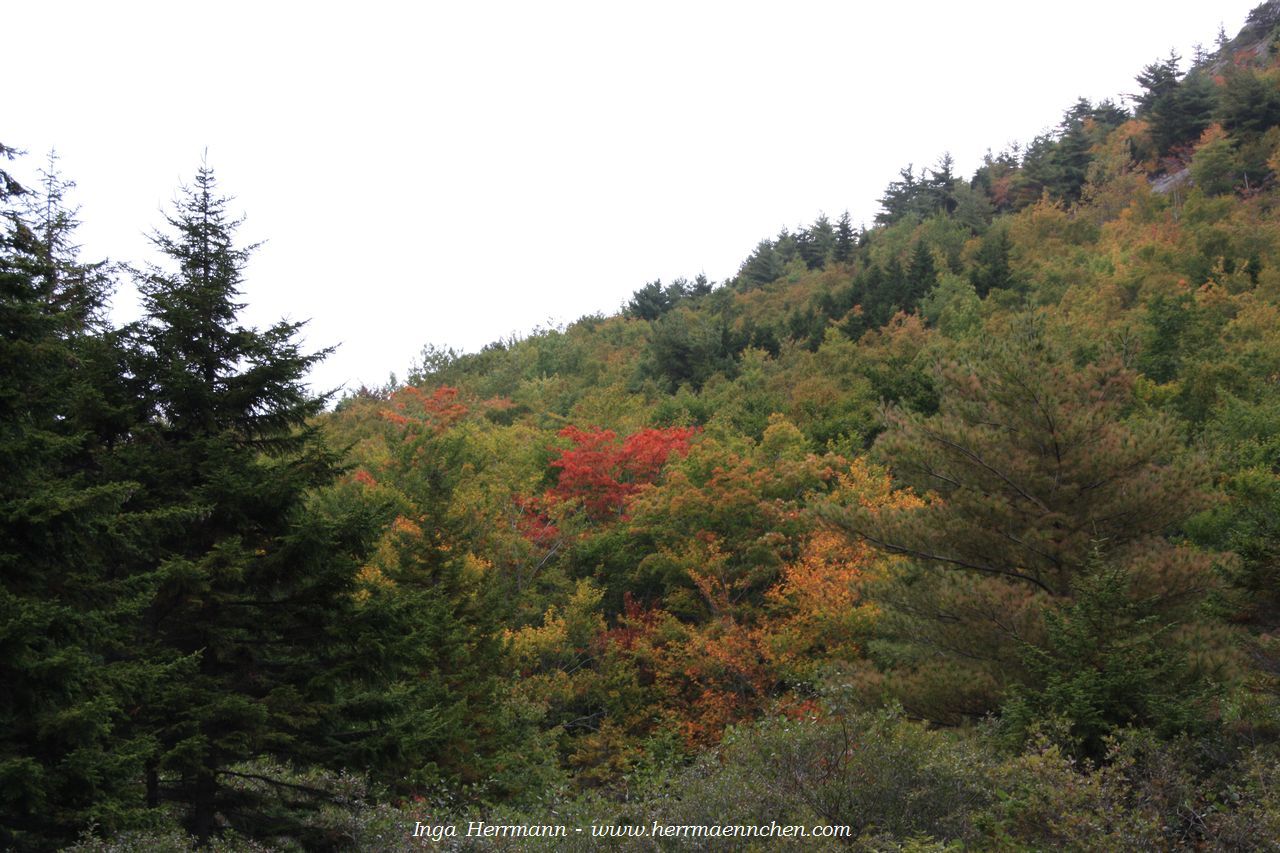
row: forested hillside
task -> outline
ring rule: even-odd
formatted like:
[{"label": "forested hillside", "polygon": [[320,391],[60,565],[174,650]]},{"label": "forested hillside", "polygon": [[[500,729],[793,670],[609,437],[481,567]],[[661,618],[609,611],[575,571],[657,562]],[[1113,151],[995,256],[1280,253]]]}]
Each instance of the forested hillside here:
[{"label": "forested hillside", "polygon": [[[785,824],[848,827],[853,849],[1277,849],[1280,805],[1280,0],[1270,0],[1235,38],[1143,66],[1127,99],[1068,104],[1057,127],[961,176],[949,154],[890,183],[871,228],[829,215],[760,241],[733,279],[648,282],[620,310],[461,353],[428,345],[404,381],[328,399],[309,394],[298,323],[251,329],[239,323],[241,277],[251,253],[210,169],[202,166],[153,237],[162,265],[130,268],[83,261],[76,252],[71,186],[51,163],[24,187],[4,147],[0,349],[0,848],[21,850],[346,849],[523,846],[531,841],[465,837],[468,822],[578,827],[553,847],[600,847],[587,828]],[[107,297],[122,276],[138,285],[145,317],[118,329],[106,321]],[[459,838],[413,836],[417,823],[460,828]],[[735,842],[688,838],[666,845],[718,848]]]}]

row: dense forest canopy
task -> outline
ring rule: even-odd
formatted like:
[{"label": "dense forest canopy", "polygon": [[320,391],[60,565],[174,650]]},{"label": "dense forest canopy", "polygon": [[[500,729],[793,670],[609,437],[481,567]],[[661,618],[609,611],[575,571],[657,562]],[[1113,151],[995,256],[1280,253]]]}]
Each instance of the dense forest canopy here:
[{"label": "dense forest canopy", "polygon": [[[1124,99],[1069,104],[1051,132],[989,156],[966,178],[946,153],[924,169],[908,164],[885,190],[874,227],[856,229],[847,213],[760,240],[734,277],[645,282],[621,310],[460,353],[427,345],[403,381],[327,398],[307,390],[306,371],[327,354],[302,347],[300,323],[245,326],[240,287],[252,252],[210,166],[201,165],[152,235],[159,262],[130,268],[80,258],[73,187],[51,158],[34,183],[15,179],[16,150],[0,146],[0,471],[0,847],[7,849],[420,849],[415,823],[602,826],[765,824],[847,827],[858,849],[1272,849],[1280,828],[1280,258],[1280,4],[1271,0],[1231,39],[1142,66]],[[129,278],[143,296],[143,317],[115,328],[105,309],[116,282]]]}]

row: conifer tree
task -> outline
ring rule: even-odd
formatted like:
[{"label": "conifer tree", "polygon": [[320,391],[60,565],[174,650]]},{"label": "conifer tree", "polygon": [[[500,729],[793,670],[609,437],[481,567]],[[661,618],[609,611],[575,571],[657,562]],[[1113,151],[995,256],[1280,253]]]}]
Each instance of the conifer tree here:
[{"label": "conifer tree", "polygon": [[933,255],[924,239],[917,242],[905,274],[906,289],[902,297],[902,307],[909,310],[917,309],[921,301],[937,283],[938,274]]},{"label": "conifer tree", "polygon": [[80,261],[74,234],[79,225],[79,208],[68,206],[68,195],[75,187],[75,183],[65,178],[58,169],[56,151],[50,151],[46,166],[38,171],[38,188],[26,194],[26,218],[38,240],[39,260],[37,271],[41,286],[49,295],[55,309],[82,328],[103,325],[106,302],[112,287],[112,281],[106,270],[106,261],[86,265]]},{"label": "conifer tree", "polygon": [[773,241],[766,239],[760,242],[750,256],[743,264],[738,274],[738,280],[745,290],[773,282],[782,276],[786,262]]},{"label": "conifer tree", "polygon": [[825,214],[821,214],[810,228],[801,228],[795,235],[797,252],[809,269],[819,269],[825,266],[835,247],[836,236],[832,226]]},{"label": "conifer tree", "polygon": [[336,631],[350,611],[357,558],[368,531],[355,520],[307,511],[310,492],[332,482],[339,471],[337,458],[309,422],[324,403],[304,386],[305,373],[327,353],[304,354],[296,338],[301,324],[282,322],[262,331],[237,324],[242,273],[252,248],[235,245],[237,221],[230,218],[211,169],[202,165],[192,186],[183,188],[164,229],[151,238],[172,269],[153,266],[135,273],[147,314],[137,330],[132,370],[148,415],[115,460],[142,482],[151,513],[167,525],[156,530],[146,571],[157,573],[156,588],[136,642],[140,655],[177,667],[176,674],[151,693],[135,722],[158,742],[146,779],[149,802],[175,801],[186,808],[185,826],[203,841],[231,823],[260,836],[280,830],[245,789],[226,782],[252,773],[241,763],[265,755],[301,762],[320,753],[319,745],[331,732],[334,683],[325,673],[349,670]]},{"label": "conifer tree", "polygon": [[840,264],[849,263],[853,258],[854,251],[856,247],[856,238],[851,223],[850,213],[846,210],[841,215],[837,223],[835,234],[835,245],[833,253],[833,261]]},{"label": "conifer tree", "polygon": [[350,635],[360,668],[373,668],[381,677],[358,677],[339,687],[345,730],[334,739],[336,765],[362,768],[400,793],[411,793],[430,785],[484,782],[494,769],[500,740],[508,733],[496,709],[501,665],[498,617],[504,603],[492,600],[493,583],[469,549],[477,533],[473,519],[457,511],[455,493],[465,476],[482,464],[461,431],[449,429],[467,410],[454,399],[455,389],[443,388],[429,396],[410,386],[392,396],[393,409],[383,412],[389,452],[385,475],[400,485],[394,496],[395,521],[387,531],[373,569],[377,578],[361,584]]},{"label": "conifer tree", "polygon": [[119,557],[137,544],[128,537],[124,507],[135,486],[106,477],[98,467],[98,449],[108,438],[103,414],[115,383],[112,345],[101,336],[89,338],[84,319],[100,311],[102,290],[86,291],[83,299],[68,301],[48,262],[56,253],[59,270],[70,276],[85,272],[70,251],[59,251],[52,238],[68,236],[68,217],[59,197],[43,208],[49,219],[32,221],[24,217],[33,207],[16,181],[0,171],[0,200],[6,219],[0,230],[0,659],[0,848],[49,849],[70,841],[90,823],[111,830],[137,821],[144,805],[134,780],[140,775],[147,739],[126,734],[126,705],[134,700],[145,669],[128,659],[124,630],[140,609],[138,591],[116,573]]},{"label": "conifer tree", "polygon": [[979,298],[985,298],[992,290],[1007,288],[1013,284],[1013,278],[1010,266],[1010,254],[1012,245],[1006,228],[998,227],[992,229],[983,237],[982,242],[974,258],[974,265],[970,271],[970,279]]},{"label": "conifer tree", "polygon": [[1024,676],[1021,644],[1040,641],[1043,609],[1069,599],[1096,554],[1127,572],[1130,593],[1164,614],[1173,613],[1212,585],[1206,556],[1169,543],[1164,534],[1206,503],[1203,465],[1182,452],[1174,424],[1162,418],[1135,420],[1129,414],[1136,374],[1110,359],[1076,368],[1068,354],[1035,327],[1016,339],[994,342],[977,363],[945,365],[941,373],[943,390],[939,412],[926,416],[890,408],[875,450],[890,462],[898,478],[932,497],[921,510],[831,509],[826,516],[841,528],[890,553],[907,556],[910,566],[888,578],[876,593],[887,612],[884,624],[905,702],[924,717],[949,719],[992,711],[1004,686]]},{"label": "conifer tree", "polygon": [[1136,79],[1144,91],[1139,94],[1128,96],[1135,102],[1137,114],[1141,117],[1155,107],[1160,100],[1172,94],[1177,88],[1180,77],[1179,65],[1181,60],[1175,51],[1171,51],[1167,59],[1154,62],[1144,67]]}]

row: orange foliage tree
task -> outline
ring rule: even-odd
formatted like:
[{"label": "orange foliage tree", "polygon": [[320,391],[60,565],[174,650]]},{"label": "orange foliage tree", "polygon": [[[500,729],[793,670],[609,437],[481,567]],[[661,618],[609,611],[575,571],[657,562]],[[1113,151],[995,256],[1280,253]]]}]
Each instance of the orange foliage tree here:
[{"label": "orange foliage tree", "polygon": [[579,502],[591,519],[602,520],[621,516],[627,499],[643,485],[655,482],[671,454],[682,456],[688,452],[689,443],[696,430],[691,428],[646,429],[628,436],[621,444],[612,430],[584,430],[569,425],[558,433],[574,444],[550,464],[559,470],[558,483],[546,494],[550,502]]}]

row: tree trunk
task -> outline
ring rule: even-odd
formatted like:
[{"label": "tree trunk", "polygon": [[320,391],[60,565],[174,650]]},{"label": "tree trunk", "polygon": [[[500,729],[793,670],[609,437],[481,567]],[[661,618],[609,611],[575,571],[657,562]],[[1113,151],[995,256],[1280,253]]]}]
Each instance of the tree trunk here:
[{"label": "tree trunk", "polygon": [[200,847],[207,847],[216,829],[215,821],[216,815],[216,777],[212,771],[202,768],[197,774],[193,793],[190,826],[191,833],[195,836]]}]

